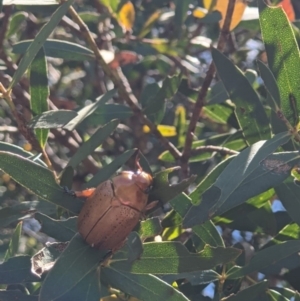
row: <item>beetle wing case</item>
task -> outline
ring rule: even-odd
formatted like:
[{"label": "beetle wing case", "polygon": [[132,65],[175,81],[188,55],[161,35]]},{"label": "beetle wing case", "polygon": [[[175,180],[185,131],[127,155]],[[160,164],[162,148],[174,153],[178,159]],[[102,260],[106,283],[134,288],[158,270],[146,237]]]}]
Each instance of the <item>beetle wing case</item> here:
[{"label": "beetle wing case", "polygon": [[[109,180],[99,185],[91,196],[87,198],[78,218],[78,230],[88,244],[99,249],[114,250],[118,249],[129,234],[136,225],[141,217],[142,211],[146,206],[148,198],[148,196],[142,192],[138,186],[133,186],[134,194],[124,194],[124,192],[128,190],[129,186],[125,185],[127,189],[121,190],[124,186],[119,185],[118,176],[111,180]],[[139,200],[135,199],[138,195]],[[125,183],[121,181],[122,185]],[[118,189],[115,188],[116,185]]]}]

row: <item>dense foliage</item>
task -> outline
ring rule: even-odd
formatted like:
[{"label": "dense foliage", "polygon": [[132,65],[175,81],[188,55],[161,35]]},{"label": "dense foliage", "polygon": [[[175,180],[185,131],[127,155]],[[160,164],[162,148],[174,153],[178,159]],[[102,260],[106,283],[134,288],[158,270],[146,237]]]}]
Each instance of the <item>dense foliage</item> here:
[{"label": "dense foliage", "polygon": [[[299,16],[300,8],[299,1],[187,0],[67,0],[59,3],[55,0],[2,0],[0,20],[0,170],[0,300],[56,301],[132,300],[159,301],[208,300],[299,300],[300,256],[300,137],[299,132],[300,93]],[[124,246],[113,254],[89,246],[77,232],[77,217],[85,201],[66,193],[66,188],[78,190],[97,186],[115,175],[117,171],[134,169],[134,155],[138,149],[140,153],[140,165],[155,178],[149,194],[149,202],[159,201],[131,232]]]}]

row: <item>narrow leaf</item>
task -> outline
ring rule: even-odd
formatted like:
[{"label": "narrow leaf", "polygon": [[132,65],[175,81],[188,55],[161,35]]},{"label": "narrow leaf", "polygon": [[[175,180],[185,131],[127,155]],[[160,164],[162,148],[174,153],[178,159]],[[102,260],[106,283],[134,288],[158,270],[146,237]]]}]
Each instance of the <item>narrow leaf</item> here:
[{"label": "narrow leaf", "polygon": [[168,175],[170,173],[175,170],[174,166],[173,168],[166,169],[156,174],[155,173],[153,184],[153,190],[151,191],[149,196],[150,200],[159,200],[164,204],[173,199],[174,197],[182,192],[189,187],[190,184],[194,182],[195,178],[195,176],[191,176],[191,177],[183,180],[179,183],[171,185],[169,184]]},{"label": "narrow leaf", "polygon": [[262,293],[267,291],[268,287],[268,283],[265,279],[264,281],[258,283],[240,291],[235,295],[233,295],[223,299],[225,301],[241,301],[239,300],[247,301],[251,301],[258,300],[259,298]]},{"label": "narrow leaf", "polygon": [[101,280],[111,285],[111,286],[121,290],[126,293],[144,301],[162,300],[167,301],[188,301],[190,300],[180,292],[170,285],[153,275],[136,275],[110,267],[102,269],[101,274]]},{"label": "narrow leaf", "polygon": [[300,240],[294,240],[290,241],[287,241],[283,243],[272,246],[273,247],[266,248],[256,253],[254,257],[250,261],[247,265],[244,266],[240,269],[236,270],[228,275],[228,279],[235,279],[249,274],[253,272],[262,270],[262,269],[283,259],[293,254],[294,253],[299,252],[300,248]]},{"label": "narrow leaf", "polygon": [[69,244],[57,260],[53,268],[49,272],[43,283],[40,293],[40,299],[46,301],[55,300],[60,297],[69,292],[77,285],[81,285],[85,279],[86,276],[96,270],[99,264],[103,259],[107,253],[107,251],[100,251],[91,247],[85,243],[80,235],[76,234],[70,242]]},{"label": "narrow leaf", "polygon": [[269,121],[263,106],[257,94],[247,79],[243,74],[241,70],[237,67],[227,58],[223,54],[214,48],[212,52],[213,59],[219,75],[232,101],[236,105],[235,113],[246,139],[250,145],[260,140],[267,139],[271,137]]},{"label": "narrow leaf", "polygon": [[38,296],[34,295],[29,295],[25,294],[18,290],[8,290],[6,291],[0,290],[0,297],[1,301],[21,300],[24,301],[38,301]]},{"label": "narrow leaf", "polygon": [[202,240],[204,244],[207,244],[214,247],[225,247],[224,241],[216,228],[212,221],[209,220],[204,223],[200,225],[197,225],[193,227],[193,232]]},{"label": "narrow leaf", "polygon": [[276,195],[277,193],[278,197],[284,206],[291,218],[299,225],[300,225],[300,218],[299,214],[300,206],[300,186],[296,184],[295,183],[293,177],[290,176],[281,184],[275,187]]},{"label": "narrow leaf", "polygon": [[3,0],[3,5],[55,5],[59,4],[58,0],[45,0],[41,1],[37,0]]},{"label": "narrow leaf", "polygon": [[85,188],[95,187],[101,183],[107,180],[121,167],[129,160],[136,151],[136,149],[132,149],[125,152],[121,155],[116,158],[109,164],[103,167],[94,175],[92,179],[85,184],[84,187]]},{"label": "narrow leaf", "polygon": [[54,13],[50,18],[50,19],[42,28],[36,36],[34,40],[29,47],[27,52],[24,55],[20,63],[16,72],[15,73],[9,86],[9,90],[17,83],[26,71],[29,66],[36,55],[48,37],[66,13],[74,1],[75,0],[68,0],[61,5]]},{"label": "narrow leaf", "polygon": [[[33,60],[30,67],[30,104],[33,116],[39,115],[48,110],[48,99],[49,93],[48,80],[48,76],[47,63],[43,47],[39,51],[36,56]],[[46,144],[49,132],[49,130],[45,129],[37,128],[35,130],[35,134],[42,148],[44,148]]]},{"label": "narrow leaf", "polygon": [[67,110],[60,110],[58,111],[49,111],[45,112],[45,111],[40,114],[36,116],[30,121],[29,126],[38,129],[60,128],[67,124],[78,115],[75,111]]},{"label": "narrow leaf", "polygon": [[266,141],[260,141],[243,151],[232,160],[210,188],[204,192],[200,206],[192,207],[185,217],[184,222],[184,227],[189,227],[221,214],[234,207],[246,201],[250,198],[269,189],[271,187],[279,184],[288,177],[290,171],[296,163],[287,163],[291,160],[298,160],[298,152],[285,153],[279,154],[278,161],[276,155],[269,155],[276,150],[280,145],[284,144],[290,140],[290,134],[286,133],[281,133]]},{"label": "narrow leaf", "polygon": [[118,20],[121,26],[124,27],[125,30],[128,31],[132,30],[133,24],[134,26],[135,16],[135,10],[133,5],[131,1],[127,1],[122,7],[119,12],[118,16]]},{"label": "narrow leaf", "polygon": [[[93,52],[89,49],[81,45],[67,41],[47,39],[43,45],[46,56],[47,56],[69,60],[74,60],[78,61],[87,60],[93,60],[94,56]],[[13,45],[13,50],[12,48],[13,53],[20,54],[25,54],[33,40],[24,40]]]},{"label": "narrow leaf", "polygon": [[6,261],[10,258],[14,256],[18,253],[19,247],[19,242],[21,234],[22,228],[22,222],[19,222],[16,227],[14,231],[11,239],[7,250],[4,256],[4,261]]},{"label": "narrow leaf", "polygon": [[96,102],[86,106],[77,112],[77,116],[64,126],[64,128],[70,131],[73,131],[81,122],[95,111],[99,106],[104,104],[113,97],[117,90],[113,89],[102,95],[96,99]]},{"label": "narrow leaf", "polygon": [[82,201],[67,194],[64,191],[55,181],[53,175],[51,171],[31,161],[30,160],[14,154],[0,151],[0,169],[5,172],[9,174],[14,180],[41,198],[64,208],[78,214],[83,205]]},{"label": "narrow leaf", "polygon": [[240,251],[236,249],[219,247],[215,248],[206,245],[202,251],[198,253],[190,253],[180,242],[163,242],[159,243],[144,243],[144,251],[138,260],[130,264],[125,257],[125,260],[111,258],[110,267],[138,274],[173,274],[211,269],[217,265],[232,261],[240,254]]},{"label": "narrow leaf", "polygon": [[38,212],[38,213],[35,214],[35,218],[39,221],[41,225],[41,229],[40,231],[57,240],[63,242],[70,241],[77,231],[77,217],[72,217],[65,220],[55,220],[46,215],[42,214]]},{"label": "narrow leaf", "polygon": [[28,282],[39,282],[40,278],[32,273],[31,270],[31,257],[26,255],[27,256],[17,256],[10,258],[6,261],[0,264],[0,283],[3,284],[14,284]]},{"label": "narrow leaf", "polygon": [[268,64],[278,84],[281,102],[281,107],[284,115],[288,119],[292,126],[296,126],[299,122],[300,94],[298,79],[300,75],[300,65],[299,48],[289,21],[286,15],[281,7],[270,7],[265,4],[264,1],[258,1],[259,5],[260,21],[262,36],[268,59]]},{"label": "narrow leaf", "polygon": [[118,126],[119,122],[118,120],[112,120],[112,121],[105,125],[106,126],[101,127],[91,136],[89,140],[82,144],[77,151],[73,156],[68,163],[68,166],[70,166],[74,168],[84,159],[89,155],[106,140],[109,136],[115,129]]}]

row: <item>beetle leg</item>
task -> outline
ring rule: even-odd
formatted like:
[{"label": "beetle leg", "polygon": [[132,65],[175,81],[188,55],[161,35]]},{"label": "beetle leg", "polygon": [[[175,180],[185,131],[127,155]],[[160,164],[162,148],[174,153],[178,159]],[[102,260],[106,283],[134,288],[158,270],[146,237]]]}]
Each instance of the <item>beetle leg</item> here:
[{"label": "beetle leg", "polygon": [[82,191],[73,191],[74,195],[74,196],[78,197],[82,197],[87,198],[91,196],[94,192],[96,188],[88,188],[90,189],[86,189]]},{"label": "beetle leg", "polygon": [[145,212],[154,208],[159,202],[160,201],[154,201],[146,205],[144,212],[145,210]]},{"label": "beetle leg", "polygon": [[65,193],[70,195],[76,197],[75,191],[74,191],[70,189],[66,186],[63,187],[64,193]]}]

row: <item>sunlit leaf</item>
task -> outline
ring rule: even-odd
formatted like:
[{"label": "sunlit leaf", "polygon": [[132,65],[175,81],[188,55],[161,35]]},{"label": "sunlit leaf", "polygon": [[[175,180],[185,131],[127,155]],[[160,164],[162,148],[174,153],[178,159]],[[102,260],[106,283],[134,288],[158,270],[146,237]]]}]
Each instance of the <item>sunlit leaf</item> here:
[{"label": "sunlit leaf", "polygon": [[[225,17],[229,1],[230,0],[204,0],[203,3],[205,8],[209,10],[210,11],[214,10],[218,10],[221,14],[222,15],[222,19],[219,23],[221,28],[223,27]],[[242,18],[244,12],[247,5],[246,1],[242,0],[237,0],[235,4],[235,6],[230,26],[230,30],[232,30],[238,25]]]},{"label": "sunlit leaf", "polygon": [[[176,131],[176,127],[167,125],[158,125],[157,128],[164,137],[172,137],[177,135]],[[148,133],[150,132],[150,128],[148,126],[144,125],[143,127],[143,131],[144,133]]]},{"label": "sunlit leaf", "polygon": [[132,28],[134,24],[135,18],[135,10],[133,5],[131,1],[129,1],[123,5],[118,14],[118,20],[121,26],[124,27],[125,30],[130,31]]}]

